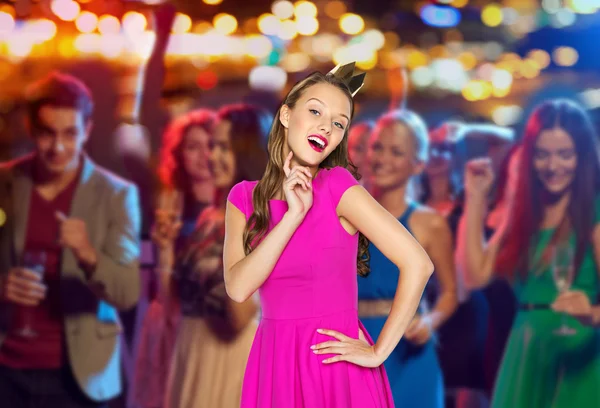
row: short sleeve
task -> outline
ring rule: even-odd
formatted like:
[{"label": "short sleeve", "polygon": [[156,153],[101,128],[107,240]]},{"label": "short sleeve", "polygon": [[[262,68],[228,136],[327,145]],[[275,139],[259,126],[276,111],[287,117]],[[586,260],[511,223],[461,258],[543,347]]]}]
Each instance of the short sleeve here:
[{"label": "short sleeve", "polygon": [[333,203],[335,209],[338,205],[344,193],[350,188],[359,184],[352,174],[345,168],[341,167],[333,167],[329,172],[328,183]]},{"label": "short sleeve", "polygon": [[246,204],[247,198],[246,185],[246,181],[242,181],[233,186],[229,193],[228,197],[228,201],[230,202],[237,208],[245,215],[247,215],[247,208]]}]

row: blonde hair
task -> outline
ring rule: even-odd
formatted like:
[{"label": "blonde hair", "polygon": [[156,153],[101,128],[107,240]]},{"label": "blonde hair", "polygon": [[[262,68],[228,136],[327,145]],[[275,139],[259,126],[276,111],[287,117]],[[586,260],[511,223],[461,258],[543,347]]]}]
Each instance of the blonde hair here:
[{"label": "blonde hair", "polygon": [[413,111],[407,110],[395,110],[387,113],[380,117],[376,124],[375,133],[377,133],[382,129],[397,123],[404,125],[408,129],[411,136],[412,136],[415,148],[415,155],[418,160],[424,163],[428,162],[429,154],[429,138],[427,126],[421,117]]}]

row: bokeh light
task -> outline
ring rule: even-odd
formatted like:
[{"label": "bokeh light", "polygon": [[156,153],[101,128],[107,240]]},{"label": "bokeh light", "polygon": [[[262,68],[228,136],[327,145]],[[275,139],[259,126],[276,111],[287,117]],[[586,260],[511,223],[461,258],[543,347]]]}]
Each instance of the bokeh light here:
[{"label": "bokeh light", "polygon": [[364,27],[364,21],[361,16],[351,13],[346,13],[340,18],[339,23],[340,28],[343,32],[347,34],[354,35],[358,34],[363,31]]},{"label": "bokeh light", "polygon": [[82,33],[90,33],[97,29],[98,21],[98,17],[94,13],[87,11],[83,11],[77,18],[75,22],[76,28]]}]

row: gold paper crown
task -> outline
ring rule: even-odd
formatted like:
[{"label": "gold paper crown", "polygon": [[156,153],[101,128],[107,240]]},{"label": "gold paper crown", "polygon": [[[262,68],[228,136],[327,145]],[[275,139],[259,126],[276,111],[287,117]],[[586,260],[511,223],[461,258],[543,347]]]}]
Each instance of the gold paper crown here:
[{"label": "gold paper crown", "polygon": [[355,61],[347,64],[337,66],[326,75],[336,76],[334,77],[341,79],[348,87],[351,93],[352,97],[361,89],[364,84],[366,73],[362,73],[357,75],[352,76],[354,75]]}]

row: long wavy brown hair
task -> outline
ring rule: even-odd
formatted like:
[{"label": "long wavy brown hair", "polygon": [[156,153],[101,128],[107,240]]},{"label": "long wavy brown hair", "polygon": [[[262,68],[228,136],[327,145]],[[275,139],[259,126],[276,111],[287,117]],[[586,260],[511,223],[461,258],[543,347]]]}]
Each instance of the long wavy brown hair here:
[{"label": "long wavy brown hair", "polygon": [[561,99],[546,101],[538,106],[529,118],[522,143],[522,154],[519,169],[515,200],[510,216],[510,223],[495,265],[500,274],[510,280],[525,279],[529,270],[533,267],[530,250],[538,241],[545,207],[547,203],[547,195],[533,165],[536,141],[543,130],[559,128],[568,133],[574,144],[577,157],[577,165],[573,181],[569,189],[571,194],[564,221],[555,231],[555,235],[542,254],[541,259],[544,267],[549,263],[547,253],[554,245],[566,241],[573,232],[576,242],[574,265],[576,275],[590,244],[594,225],[595,203],[600,186],[600,162],[598,137],[588,114],[581,106],[572,101]]},{"label": "long wavy brown hair", "polygon": [[[279,119],[279,113],[284,104],[292,110],[306,90],[312,86],[325,83],[334,86],[342,91],[348,98],[351,104],[351,119],[354,113],[354,103],[348,86],[341,80],[334,76],[315,72],[296,84],[290,91],[283,101],[273,121],[269,135],[267,148],[269,159],[264,174],[256,186],[253,193],[253,206],[254,210],[246,225],[244,236],[244,248],[247,256],[268,233],[270,217],[268,206],[268,200],[274,197],[281,188],[285,178],[283,169],[284,159],[283,154],[286,141],[285,130]],[[357,169],[351,162],[348,155],[348,126],[341,142],[331,154],[320,164],[319,168],[343,167],[349,170],[357,180],[361,179]],[[359,243],[357,265],[358,275],[367,276],[369,272],[368,260],[369,262],[368,248],[369,242],[363,234],[359,232]]]},{"label": "long wavy brown hair", "polygon": [[163,135],[161,151],[160,152],[160,162],[158,168],[158,175],[163,187],[170,188],[174,188],[181,191],[186,191],[189,186],[189,177],[186,172],[183,165],[183,147],[186,134],[191,128],[198,127],[204,129],[207,133],[212,133],[215,121],[215,112],[207,109],[199,109],[189,112],[173,120],[168,126]]}]

